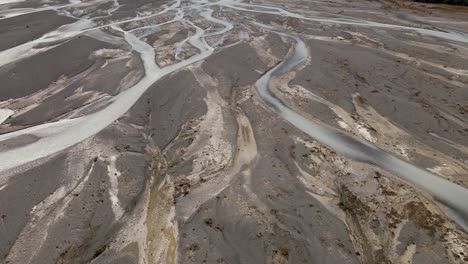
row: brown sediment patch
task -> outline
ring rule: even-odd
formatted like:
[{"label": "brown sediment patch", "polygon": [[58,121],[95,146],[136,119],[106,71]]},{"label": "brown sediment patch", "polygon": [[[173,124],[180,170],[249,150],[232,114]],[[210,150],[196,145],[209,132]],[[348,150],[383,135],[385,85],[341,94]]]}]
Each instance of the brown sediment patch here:
[{"label": "brown sediment patch", "polygon": [[[193,186],[194,190],[190,193],[186,192],[188,200],[184,198],[184,207],[187,207],[190,203],[198,201],[198,203],[192,206],[196,208],[187,209],[189,208],[180,208],[185,211],[190,210],[184,214],[190,213],[183,216],[187,218],[199,207],[212,196],[216,195],[229,186],[230,181],[243,169],[243,165],[249,164],[256,156],[256,145],[251,126],[247,118],[242,112],[238,111],[236,117],[238,124],[237,150],[233,162],[230,157],[226,162],[231,162],[229,171],[225,175],[221,174],[220,176],[218,171],[212,171],[210,166],[203,168],[199,168],[191,173],[198,175],[201,173],[210,177],[210,181],[203,180],[203,185]],[[186,178],[181,181],[186,183],[181,187],[185,190],[185,186],[192,186]],[[194,178],[192,174],[186,177]],[[199,159],[203,158],[202,154]],[[224,170],[224,166],[220,169]],[[206,194],[210,192],[210,196]]]},{"label": "brown sediment patch", "polygon": [[[244,166],[253,161],[256,156],[256,145],[250,122],[240,108],[231,109],[225,100],[221,98],[217,90],[212,89],[216,81],[200,70],[196,70],[197,74],[197,79],[205,88],[210,89],[205,100],[208,109],[206,114],[200,121],[198,129],[199,134],[185,152],[184,157],[187,160],[193,157],[192,170],[189,174],[179,181],[181,184],[178,193],[185,196],[176,202],[182,218],[187,219],[196,212],[199,207],[228,187],[232,179],[242,171],[244,170]],[[226,140],[231,124],[227,123],[229,120],[234,121],[228,114],[233,114],[237,123],[237,152],[231,143]]]},{"label": "brown sediment patch", "polygon": [[242,134],[241,132],[242,136],[242,137],[247,144],[250,142],[250,131],[248,127],[244,126],[242,126],[241,128]]},{"label": "brown sediment patch", "polygon": [[275,250],[273,252],[273,263],[276,264],[285,264],[289,263],[288,258],[289,260],[289,250],[287,246],[282,246]]},{"label": "brown sediment patch", "polygon": [[[146,249],[147,260],[152,264],[161,263],[176,264],[177,235],[174,223],[174,187],[170,176],[167,176],[160,185],[158,182],[154,183],[151,190],[148,207],[148,213],[146,217],[146,221],[147,231],[146,238],[148,249]],[[153,172],[154,177],[159,177],[159,169]]]},{"label": "brown sediment patch", "polygon": [[79,247],[74,246],[70,246],[68,249],[61,253],[56,262],[56,264],[64,264],[69,263],[74,260],[74,259],[80,255],[80,251]]},{"label": "brown sediment patch", "polygon": [[403,211],[406,215],[408,219],[413,221],[419,226],[428,231],[431,236],[434,236],[435,233],[442,231],[445,223],[445,220],[439,215],[433,213],[427,209],[425,205],[421,202],[412,201],[408,203],[404,206],[404,211]]},{"label": "brown sediment patch", "polygon": [[340,198],[339,206],[345,211],[346,211],[353,215],[363,218],[367,217],[370,210],[369,206],[368,206],[364,203],[352,192],[344,185],[342,185],[339,190]]}]

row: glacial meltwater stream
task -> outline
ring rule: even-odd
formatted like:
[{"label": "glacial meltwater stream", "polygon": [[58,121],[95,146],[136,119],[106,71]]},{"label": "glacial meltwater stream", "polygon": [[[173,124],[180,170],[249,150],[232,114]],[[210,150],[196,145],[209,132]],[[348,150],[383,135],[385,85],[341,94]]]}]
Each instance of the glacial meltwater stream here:
[{"label": "glacial meltwater stream", "polygon": [[[37,49],[33,48],[38,44],[67,39],[90,32],[105,35],[104,28],[110,28],[121,33],[120,37],[128,43],[134,51],[138,53],[143,63],[145,75],[138,83],[112,98],[110,104],[98,112],[73,119],[65,119],[1,135],[0,141],[27,134],[31,134],[41,137],[38,141],[0,153],[0,184],[4,184],[13,176],[15,168],[55,154],[80,142],[98,133],[124,114],[132,107],[148,88],[163,77],[210,56],[217,49],[207,43],[206,38],[216,36],[222,37],[231,32],[237,22],[225,20],[219,17],[212,17],[213,11],[221,9],[234,10],[238,12],[261,13],[332,24],[342,24],[366,27],[374,27],[387,30],[411,31],[444,40],[468,43],[468,38],[465,34],[457,32],[446,32],[379,23],[339,16],[314,17],[293,13],[282,8],[234,0],[207,1],[199,0],[178,0],[157,14],[137,16],[133,19],[96,26],[91,18],[78,18],[77,22],[60,28],[37,39],[0,52],[0,66],[46,51],[47,48]],[[450,209],[451,217],[466,230],[468,230],[468,193],[467,189],[410,164],[366,142],[343,133],[337,130],[322,126],[315,122],[304,117],[291,109],[269,91],[269,82],[272,76],[288,72],[307,60],[310,51],[300,37],[278,28],[256,22],[251,24],[296,41],[294,52],[280,63],[263,75],[255,84],[262,99],[276,110],[281,117],[320,142],[353,159],[378,166],[422,187],[429,192],[439,201]],[[195,33],[180,43],[189,43],[198,49],[198,53],[184,60],[179,60],[170,66],[160,67],[154,62],[155,50],[131,30],[126,31],[120,26],[124,23],[138,21],[163,14],[173,15],[173,21],[147,26],[144,28],[159,28],[174,22],[180,22],[193,28]],[[223,27],[215,31],[207,32],[190,20],[197,15],[209,23],[213,23]],[[66,6],[83,4],[80,1],[72,1]],[[109,15],[119,8],[115,6],[108,11]],[[180,46],[176,51],[175,57],[179,58]],[[14,11],[22,14],[33,10]]]},{"label": "glacial meltwater stream", "polygon": [[294,51],[292,55],[267,72],[256,82],[256,86],[262,98],[269,104],[273,106],[282,117],[307,134],[324,144],[332,148],[338,152],[353,159],[378,166],[422,187],[431,193],[439,201],[451,209],[452,216],[456,222],[462,226],[465,230],[468,230],[468,190],[461,186],[448,181],[404,161],[374,146],[367,142],[350,136],[333,129],[323,126],[302,116],[286,106],[286,104],[272,94],[269,89],[269,81],[273,75],[286,73],[307,60],[308,54],[308,50],[305,44],[300,38],[281,31],[270,26],[257,23],[255,24],[283,36],[293,39],[296,43]]}]

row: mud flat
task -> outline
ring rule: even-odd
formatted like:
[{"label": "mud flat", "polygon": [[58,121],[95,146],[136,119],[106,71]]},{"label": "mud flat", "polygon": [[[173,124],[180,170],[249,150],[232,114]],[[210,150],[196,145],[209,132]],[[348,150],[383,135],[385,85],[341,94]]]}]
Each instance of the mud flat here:
[{"label": "mud flat", "polygon": [[0,261],[7,263],[444,263],[466,263],[468,259],[468,41],[467,14],[462,8],[409,2],[380,1],[244,1],[238,0],[204,1],[186,0],[168,1],[79,0],[73,1],[0,1],[0,238]]}]

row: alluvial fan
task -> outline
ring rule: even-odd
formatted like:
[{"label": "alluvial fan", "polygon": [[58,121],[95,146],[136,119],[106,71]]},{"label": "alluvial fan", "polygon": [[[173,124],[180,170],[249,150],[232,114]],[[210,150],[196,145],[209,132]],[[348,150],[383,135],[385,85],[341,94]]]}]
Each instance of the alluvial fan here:
[{"label": "alluvial fan", "polygon": [[0,0],[0,260],[5,263],[425,263],[467,263],[468,257],[468,8],[395,1],[385,1],[213,0]]}]

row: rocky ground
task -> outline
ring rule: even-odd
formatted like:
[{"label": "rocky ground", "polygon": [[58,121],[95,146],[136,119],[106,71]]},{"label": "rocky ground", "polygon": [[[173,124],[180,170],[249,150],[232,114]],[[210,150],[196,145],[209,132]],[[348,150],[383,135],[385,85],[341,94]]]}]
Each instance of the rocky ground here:
[{"label": "rocky ground", "polygon": [[0,0],[0,260],[4,263],[404,263],[468,263],[468,42],[468,8],[401,1],[201,0],[145,0],[35,1]]}]

